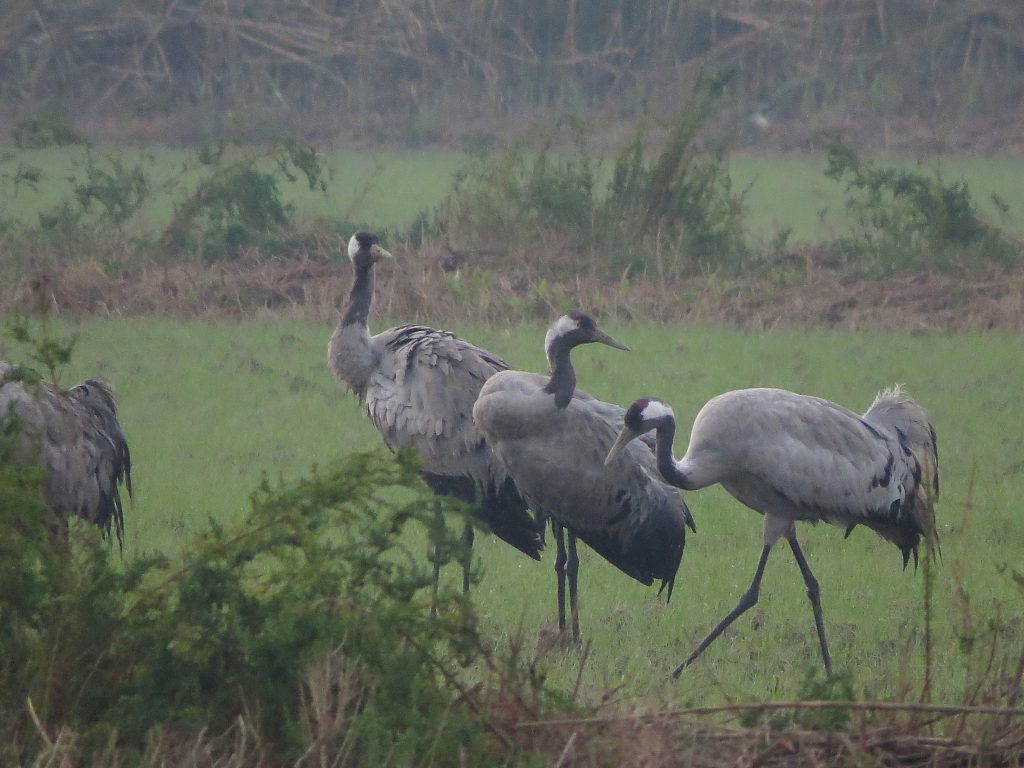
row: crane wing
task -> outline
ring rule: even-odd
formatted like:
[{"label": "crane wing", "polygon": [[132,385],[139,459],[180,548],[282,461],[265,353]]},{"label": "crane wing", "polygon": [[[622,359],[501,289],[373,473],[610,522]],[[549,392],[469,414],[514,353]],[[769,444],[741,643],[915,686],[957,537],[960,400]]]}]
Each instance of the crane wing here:
[{"label": "crane wing", "polygon": [[123,544],[123,508],[119,487],[124,484],[131,495],[130,456],[127,443],[116,417],[116,409],[109,387],[99,380],[90,380],[65,393],[46,382],[4,381],[13,369],[0,365],[0,417],[12,416],[17,420],[20,433],[18,452],[24,462],[37,464],[44,469],[44,498],[59,515],[74,514],[97,525],[107,533],[113,528],[119,544]]},{"label": "crane wing", "polygon": [[538,560],[543,543],[513,480],[494,456],[472,419],[472,410],[482,385],[495,373],[509,368],[505,361],[451,333],[422,326],[404,326],[386,331],[373,339],[380,350],[380,363],[367,384],[366,403],[369,416],[390,449],[412,448],[420,458],[424,478],[436,492],[450,494],[469,503],[479,502],[474,511],[497,536]]},{"label": "crane wing", "polygon": [[504,361],[450,333],[421,326],[405,326],[387,331],[374,338],[381,348],[380,363],[367,388],[366,400],[369,417],[390,448],[412,447],[422,459],[425,471],[450,471],[455,467],[461,473],[483,477],[488,470],[482,448],[483,438],[472,422],[472,409],[482,384],[496,372],[509,368]]},{"label": "crane wing", "polygon": [[[862,523],[903,547],[912,531],[921,532],[912,514],[921,481],[921,465],[896,431],[884,423],[874,423],[830,401],[776,390],[745,390],[718,397],[705,406],[694,425],[688,455],[703,450],[714,456],[703,434],[713,432],[719,453],[729,453],[721,482],[728,491],[750,507],[782,518],[813,521],[822,520],[849,528]],[[904,549],[905,558],[916,546],[916,538],[910,550]],[[714,421],[713,431],[704,427]],[[680,466],[685,470],[685,456]]]},{"label": "crane wing", "polygon": [[579,392],[564,410],[554,408],[552,395],[542,391],[547,378],[510,371],[493,377],[482,391],[473,414],[495,452],[534,509],[557,520],[618,568],[644,584],[651,584],[657,577],[670,586],[678,568],[685,539],[685,525],[692,525],[692,518],[678,491],[662,481],[657,473],[654,456],[642,442],[630,443],[624,458],[611,471],[602,464],[622,424],[622,409]]}]

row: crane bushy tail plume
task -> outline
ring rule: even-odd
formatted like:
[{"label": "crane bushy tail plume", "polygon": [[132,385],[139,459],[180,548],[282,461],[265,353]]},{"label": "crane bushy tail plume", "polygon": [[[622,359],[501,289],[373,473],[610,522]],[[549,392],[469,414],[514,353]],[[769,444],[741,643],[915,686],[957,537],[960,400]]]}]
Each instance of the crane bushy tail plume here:
[{"label": "crane bushy tail plume", "polygon": [[918,468],[913,489],[904,504],[904,518],[901,525],[876,524],[872,527],[884,538],[896,544],[902,550],[905,568],[912,556],[916,568],[919,560],[919,542],[922,537],[930,555],[941,554],[937,533],[934,506],[939,497],[940,482],[938,469],[937,438],[926,411],[907,394],[901,385],[896,385],[879,393],[863,417],[866,422],[881,429],[895,432],[905,453],[915,460]]}]

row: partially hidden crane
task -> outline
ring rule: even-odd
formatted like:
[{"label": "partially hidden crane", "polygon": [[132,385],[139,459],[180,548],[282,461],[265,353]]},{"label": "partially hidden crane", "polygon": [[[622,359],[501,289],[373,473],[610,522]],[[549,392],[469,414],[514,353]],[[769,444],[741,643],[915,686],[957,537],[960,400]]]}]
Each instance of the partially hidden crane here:
[{"label": "partially hidden crane", "polygon": [[922,538],[930,554],[939,550],[933,505],[940,495],[936,436],[925,411],[898,387],[879,393],[863,417],[828,400],[772,388],[742,389],[721,394],[704,405],[694,420],[686,453],[680,461],[673,458],[672,447],[676,426],[673,410],[658,398],[640,398],[627,409],[622,430],[605,462],[610,471],[619,466],[618,457],[633,439],[654,429],[657,440],[657,466],[664,480],[679,488],[692,491],[718,483],[737,500],[763,515],[763,546],[752,582],[738,603],[673,673],[675,678],[711,644],[727,626],[756,603],[770,548],[782,538],[788,542],[800,569],[812,607],[821,655],[827,674],[831,675],[832,665],[824,628],[819,587],[796,537],[795,522],[825,522],[845,528],[847,537],[858,524],[869,528],[901,549],[904,569],[912,555],[916,567]]},{"label": "partially hidden crane", "polygon": [[[355,273],[348,304],[330,339],[327,359],[332,370],[366,406],[368,416],[391,450],[410,448],[420,457],[422,478],[435,493],[462,499],[496,536],[537,561],[544,543],[536,522],[511,477],[493,455],[471,418],[472,407],[483,384],[493,375],[510,367],[501,358],[447,331],[419,325],[398,326],[370,336],[367,323],[374,287],[374,266],[380,259],[391,257],[372,232],[358,231],[349,239],[348,252]],[[463,535],[470,552],[474,536],[472,525],[466,524]],[[463,563],[463,590],[469,591],[469,559]],[[435,588],[438,576],[435,563]]]},{"label": "partially hidden crane", "polygon": [[[565,583],[568,578],[573,642],[579,642],[577,537],[626,574],[648,586],[659,578],[670,599],[685,541],[685,527],[694,527],[688,510],[678,491],[658,477],[652,448],[638,443],[625,447],[626,455],[611,473],[604,470],[603,459],[621,428],[624,410],[579,391],[569,353],[575,346],[597,342],[620,349],[629,349],[598,329],[591,317],[576,310],[560,317],[545,334],[545,350],[551,369],[550,377],[519,371],[504,371],[493,376],[482,388],[473,411],[473,419],[534,510],[550,519],[558,550],[556,560],[560,633],[565,634]],[[564,530],[568,530],[568,550],[565,544]]]},{"label": "partially hidden crane", "polygon": [[96,525],[108,536],[112,533],[123,549],[124,507],[120,493],[122,484],[132,494],[130,451],[117,417],[117,409],[111,385],[103,379],[91,378],[66,391],[48,382],[24,375],[22,369],[0,360],[0,422],[14,425],[16,432],[13,460],[21,466],[39,466],[43,471],[43,498],[57,515],[53,530],[65,536],[68,517],[74,515]]}]

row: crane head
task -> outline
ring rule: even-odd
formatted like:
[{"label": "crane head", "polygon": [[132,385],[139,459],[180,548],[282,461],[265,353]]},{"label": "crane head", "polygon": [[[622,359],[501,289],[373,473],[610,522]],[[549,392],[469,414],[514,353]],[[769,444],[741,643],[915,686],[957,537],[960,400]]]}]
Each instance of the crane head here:
[{"label": "crane head", "polygon": [[104,408],[116,417],[117,412],[116,403],[112,388],[109,382],[100,378],[90,378],[72,388],[71,393],[80,401],[90,405],[93,409]]},{"label": "crane head", "polygon": [[360,230],[353,234],[348,243],[348,254],[353,264],[359,267],[367,267],[371,266],[382,258],[392,258],[392,254],[380,246],[377,235],[364,230]]},{"label": "crane head", "polygon": [[609,451],[605,460],[606,467],[611,464],[628,443],[640,436],[669,422],[674,422],[674,413],[668,404],[656,398],[642,398],[635,401],[625,412],[623,427],[615,442]]},{"label": "crane head", "polygon": [[559,317],[548,330],[545,337],[545,351],[550,363],[552,359],[552,348],[556,346],[566,346],[570,348],[583,344],[592,343],[600,343],[620,350],[629,351],[629,347],[619,342],[598,328],[596,323],[590,316],[579,310],[572,310]]}]

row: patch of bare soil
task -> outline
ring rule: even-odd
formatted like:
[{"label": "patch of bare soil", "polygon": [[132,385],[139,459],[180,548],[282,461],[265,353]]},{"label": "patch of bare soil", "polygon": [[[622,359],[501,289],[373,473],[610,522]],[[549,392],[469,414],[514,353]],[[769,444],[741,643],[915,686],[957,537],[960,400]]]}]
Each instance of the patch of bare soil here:
[{"label": "patch of bare soil", "polygon": [[[921,274],[868,280],[837,270],[818,270],[783,281],[771,276],[725,279],[716,276],[665,281],[647,278],[613,284],[585,275],[559,280],[505,270],[457,267],[429,254],[380,269],[375,309],[381,316],[434,322],[545,320],[571,306],[581,306],[601,316],[724,325],[761,329],[784,326],[831,327],[848,329],[897,328],[914,331],[943,330],[1024,330],[1024,268],[968,277],[945,274]],[[113,274],[96,261],[87,260],[58,269],[27,275],[0,287],[0,312],[23,309],[38,302],[41,293],[54,311],[72,316],[289,316],[332,322],[347,299],[352,274],[347,263],[330,263],[308,259],[249,257],[210,265],[137,266]]]}]

